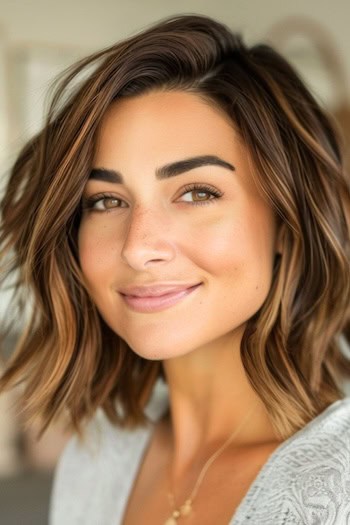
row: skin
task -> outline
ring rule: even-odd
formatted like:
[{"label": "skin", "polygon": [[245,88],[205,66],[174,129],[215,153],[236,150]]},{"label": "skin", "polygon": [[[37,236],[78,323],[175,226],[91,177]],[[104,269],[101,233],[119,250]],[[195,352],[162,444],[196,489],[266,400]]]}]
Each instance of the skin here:
[{"label": "skin", "polygon": [[[127,342],[134,352],[147,359],[162,361],[169,388],[170,418],[163,422],[163,435],[168,445],[171,476],[174,481],[179,480],[196,464],[199,468],[233,431],[253,405],[256,409],[231,446],[258,446],[276,439],[267,413],[264,406],[247,379],[240,358],[240,342],[248,319],[261,307],[270,289],[274,257],[279,248],[276,220],[273,212],[255,185],[247,151],[227,116],[194,93],[174,92],[155,92],[115,102],[108,110],[100,127],[93,167],[117,170],[123,175],[126,184],[90,180],[84,190],[84,198],[106,191],[120,201],[106,200],[94,205],[99,209],[84,211],[78,238],[81,268],[87,280],[91,296],[108,325]],[[203,283],[196,291],[174,306],[158,312],[144,313],[132,311],[117,292],[121,286],[146,284],[157,281],[167,281],[194,284]],[[235,172],[219,166],[203,166],[166,180],[156,180],[156,168],[172,162],[203,154],[216,155],[235,166]],[[204,195],[184,190],[184,186],[192,183],[203,183],[217,189],[223,196],[214,199],[206,192],[207,203],[196,205],[195,200]]]}]

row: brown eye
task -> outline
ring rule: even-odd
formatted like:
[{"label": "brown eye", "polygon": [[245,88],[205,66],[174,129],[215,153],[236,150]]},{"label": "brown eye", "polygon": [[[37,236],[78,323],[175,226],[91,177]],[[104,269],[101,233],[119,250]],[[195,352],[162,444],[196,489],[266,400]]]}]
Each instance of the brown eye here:
[{"label": "brown eye", "polygon": [[120,206],[121,200],[116,198],[103,198],[105,199],[101,199],[100,203],[103,202],[104,204],[105,209],[108,209],[118,207]]},{"label": "brown eye", "polygon": [[223,193],[218,191],[216,188],[204,185],[198,184],[193,184],[195,185],[190,185],[184,188],[185,190],[180,199],[184,202],[195,205],[200,204],[207,204],[214,202],[221,197],[222,197]]},{"label": "brown eye", "polygon": [[194,196],[193,200],[196,201],[202,201],[209,200],[212,196],[209,192],[205,191],[207,192],[196,190],[195,190],[191,192],[193,195]]},{"label": "brown eye", "polygon": [[100,212],[109,211],[118,208],[123,208],[128,206],[123,200],[116,197],[107,195],[99,194],[100,195],[95,195],[91,197],[82,199],[82,208],[87,210]]}]

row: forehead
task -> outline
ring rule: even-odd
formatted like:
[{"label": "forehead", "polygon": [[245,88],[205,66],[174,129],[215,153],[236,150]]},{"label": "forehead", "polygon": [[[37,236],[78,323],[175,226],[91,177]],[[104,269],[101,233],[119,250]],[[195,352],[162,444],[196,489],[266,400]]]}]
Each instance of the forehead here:
[{"label": "forehead", "polygon": [[130,163],[134,159],[153,159],[158,163],[165,163],[174,158],[180,158],[188,154],[208,154],[213,153],[225,155],[233,153],[238,141],[238,136],[234,129],[234,124],[226,113],[210,103],[197,94],[179,91],[170,92],[158,91],[119,100],[113,103],[106,113],[99,128],[95,153],[95,162],[103,161],[104,163],[113,162],[118,158],[118,164],[126,160]]}]

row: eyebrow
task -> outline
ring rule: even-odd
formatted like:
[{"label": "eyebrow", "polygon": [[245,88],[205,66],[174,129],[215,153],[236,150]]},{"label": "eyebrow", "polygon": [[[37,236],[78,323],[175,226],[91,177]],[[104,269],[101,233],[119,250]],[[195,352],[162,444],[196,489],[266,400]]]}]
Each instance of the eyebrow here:
[{"label": "eyebrow", "polygon": [[[156,169],[156,178],[159,180],[167,179],[181,174],[193,169],[204,166],[213,165],[222,167],[231,171],[235,171],[235,167],[228,162],[216,156],[210,155],[202,155],[170,163]],[[120,172],[111,169],[101,168],[93,168],[89,175],[89,180],[96,180],[120,184],[124,184],[124,179]]]}]

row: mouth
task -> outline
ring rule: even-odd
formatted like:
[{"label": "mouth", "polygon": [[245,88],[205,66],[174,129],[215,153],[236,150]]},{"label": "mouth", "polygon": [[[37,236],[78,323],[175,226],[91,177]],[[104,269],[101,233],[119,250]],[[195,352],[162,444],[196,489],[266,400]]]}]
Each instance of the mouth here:
[{"label": "mouth", "polygon": [[188,288],[182,289],[156,296],[141,296],[120,294],[124,302],[134,311],[142,313],[150,313],[160,311],[168,308],[178,303],[196,291],[200,287],[202,283],[199,283]]}]

